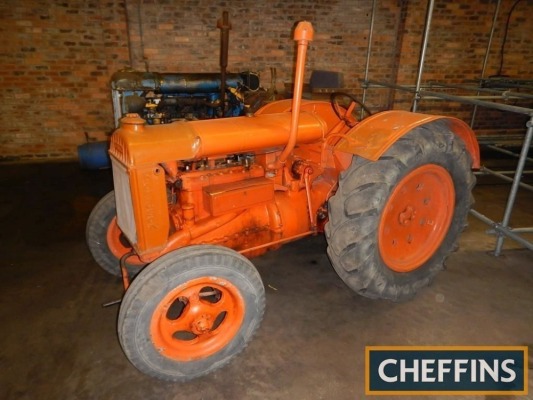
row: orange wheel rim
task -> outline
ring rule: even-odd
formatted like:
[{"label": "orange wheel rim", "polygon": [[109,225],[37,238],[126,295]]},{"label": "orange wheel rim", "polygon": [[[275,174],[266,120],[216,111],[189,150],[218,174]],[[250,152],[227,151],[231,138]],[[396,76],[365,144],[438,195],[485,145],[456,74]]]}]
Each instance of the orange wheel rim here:
[{"label": "orange wheel rim", "polygon": [[241,326],[244,319],[245,309],[244,301],[239,291],[235,286],[225,279],[213,277],[201,277],[187,282],[177,287],[167,294],[156,307],[151,320],[150,330],[152,342],[159,353],[169,358],[182,361],[191,361],[207,357],[217,352],[223,348],[234,338]]},{"label": "orange wheel rim", "polygon": [[[132,250],[131,246],[128,245],[124,237],[122,232],[118,226],[116,219],[116,217],[114,217],[108,226],[106,238],[108,247],[112,254],[118,259],[119,259],[124,255]],[[137,256],[132,256],[127,259],[127,264],[138,265],[145,265]]]},{"label": "orange wheel rim", "polygon": [[430,164],[415,169],[402,179],[393,191],[385,206],[378,230],[378,241],[380,254],[385,264],[391,269],[397,272],[410,272],[420,267],[437,251],[447,233],[453,216],[455,204],[455,193],[453,181],[446,169],[438,165]]}]

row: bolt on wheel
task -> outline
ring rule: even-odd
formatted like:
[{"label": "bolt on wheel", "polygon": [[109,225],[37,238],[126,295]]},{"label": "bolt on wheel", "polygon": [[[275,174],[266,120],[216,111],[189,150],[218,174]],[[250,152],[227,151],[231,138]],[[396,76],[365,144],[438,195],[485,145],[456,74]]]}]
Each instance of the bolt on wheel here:
[{"label": "bolt on wheel", "polygon": [[473,201],[471,192],[476,180],[471,170],[472,162],[463,142],[444,121],[437,121],[416,128],[406,134],[391,146],[378,161],[373,162],[359,157],[353,157],[351,167],[340,175],[338,191],[329,200],[329,220],[325,228],[328,245],[328,254],[337,273],[350,288],[361,295],[372,298],[383,298],[397,301],[411,298],[418,291],[429,284],[443,268],[446,257],[455,249],[459,235],[466,225],[468,212]]},{"label": "bolt on wheel", "polygon": [[399,272],[409,272],[419,267],[425,263],[442,243],[450,225],[453,215],[455,203],[455,193],[453,181],[448,172],[441,166],[430,164],[415,169],[401,180],[391,194],[383,212],[378,230],[378,243],[381,256],[386,265],[393,270]]},{"label": "bolt on wheel", "polygon": [[156,307],[152,319],[150,329],[153,343],[161,354],[178,360],[187,361],[198,359],[209,356],[220,350],[231,341],[241,325],[244,318],[245,308],[244,301],[238,289],[226,279],[210,277],[201,277],[184,283],[167,294]]}]

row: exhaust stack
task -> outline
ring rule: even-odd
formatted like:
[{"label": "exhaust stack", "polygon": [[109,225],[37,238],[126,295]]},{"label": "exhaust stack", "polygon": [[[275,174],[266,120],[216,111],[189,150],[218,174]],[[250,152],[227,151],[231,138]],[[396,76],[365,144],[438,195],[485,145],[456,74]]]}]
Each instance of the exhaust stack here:
[{"label": "exhaust stack", "polygon": [[305,63],[307,50],[309,43],[313,40],[314,30],[312,24],[307,21],[300,21],[295,29],[294,40],[298,42],[298,43],[295,78],[294,85],[292,105],[292,111],[290,133],[288,143],[276,162],[275,169],[279,168],[283,165],[295,146],[298,132],[298,127],[303,88],[303,84],[305,69]]}]

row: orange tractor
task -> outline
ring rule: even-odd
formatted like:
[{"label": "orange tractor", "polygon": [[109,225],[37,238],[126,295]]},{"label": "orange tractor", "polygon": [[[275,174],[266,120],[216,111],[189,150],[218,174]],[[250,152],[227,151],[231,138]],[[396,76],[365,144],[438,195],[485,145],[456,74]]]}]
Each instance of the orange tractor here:
[{"label": "orange tractor", "polygon": [[122,348],[133,365],[143,372],[165,380],[182,381],[202,376],[224,365],[247,345],[260,323],[265,308],[265,293],[261,278],[249,259],[296,239],[325,232],[331,263],[344,282],[354,291],[368,297],[398,301],[412,296],[438,273],[464,227],[472,200],[471,191],[475,181],[472,169],[479,167],[479,150],[473,131],[463,122],[453,118],[389,110],[358,121],[360,103],[349,95],[335,93],[330,101],[301,101],[306,51],[314,30],[309,22],[299,22],[294,33],[297,48],[294,99],[269,103],[250,116],[198,121],[179,121],[162,125],[148,125],[136,114],[128,114],[112,137],[110,150],[115,190],[104,197],[92,211],[87,227],[87,243],[97,263],[109,272],[122,277],[126,291],[119,311],[118,334]]}]

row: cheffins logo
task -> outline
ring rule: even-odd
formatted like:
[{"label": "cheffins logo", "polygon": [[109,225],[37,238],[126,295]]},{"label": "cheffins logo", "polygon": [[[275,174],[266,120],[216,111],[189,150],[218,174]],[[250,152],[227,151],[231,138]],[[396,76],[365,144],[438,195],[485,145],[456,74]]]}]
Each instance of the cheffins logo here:
[{"label": "cheffins logo", "polygon": [[429,347],[421,346],[366,346],[365,391],[367,395],[418,394],[422,395],[445,394],[489,395],[494,394],[521,395],[527,394],[528,350],[526,346],[485,346],[481,347],[447,346]]}]

